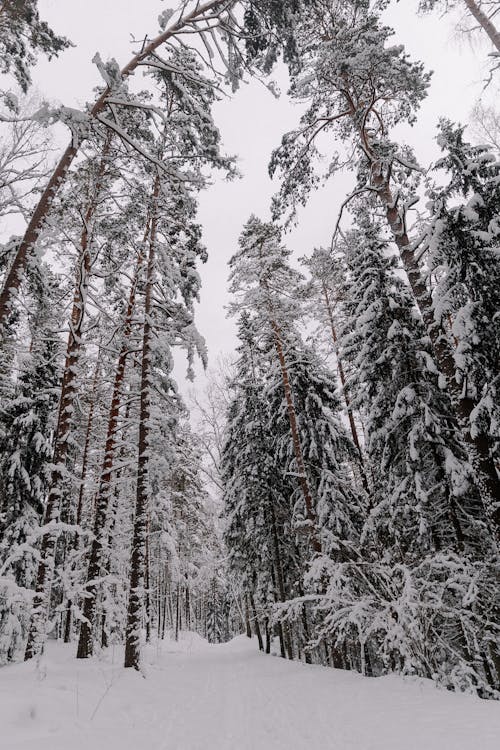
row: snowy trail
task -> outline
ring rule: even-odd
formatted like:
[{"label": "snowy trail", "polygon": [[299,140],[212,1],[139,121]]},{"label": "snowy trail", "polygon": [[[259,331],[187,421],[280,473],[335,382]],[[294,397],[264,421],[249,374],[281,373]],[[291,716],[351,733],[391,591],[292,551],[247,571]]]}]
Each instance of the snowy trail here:
[{"label": "snowy trail", "polygon": [[389,677],[369,680],[357,674],[287,662],[256,652],[256,644],[241,636],[227,645],[210,646],[196,636],[187,634],[179,645],[168,641],[147,653],[146,680],[139,673],[121,669],[122,652],[118,650],[104,661],[77,662],[71,648],[51,644],[39,668],[32,664],[11,665],[0,670],[0,750],[497,750],[500,745],[500,704],[438,690],[428,681]]}]

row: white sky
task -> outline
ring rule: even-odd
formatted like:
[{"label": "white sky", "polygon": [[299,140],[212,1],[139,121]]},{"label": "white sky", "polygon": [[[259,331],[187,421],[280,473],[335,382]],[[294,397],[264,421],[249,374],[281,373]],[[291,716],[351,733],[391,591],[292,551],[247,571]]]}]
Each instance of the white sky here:
[{"label": "white sky", "polygon": [[[282,134],[296,125],[301,110],[286,99],[286,92],[278,102],[258,83],[243,84],[235,98],[219,103],[214,109],[215,119],[221,131],[226,152],[238,155],[243,179],[229,184],[218,181],[201,199],[200,218],[204,228],[204,240],[209,252],[209,261],[201,270],[203,282],[202,299],[197,318],[198,326],[207,341],[211,363],[215,362],[218,354],[231,352],[235,347],[234,325],[225,317],[227,262],[234,251],[243,224],[252,212],[267,219],[270,199],[277,187],[267,176],[267,166],[272,149],[279,144]],[[59,33],[67,36],[77,45],[52,62],[41,61],[34,74],[34,81],[41,94],[69,106],[78,107],[92,96],[92,88],[102,82],[91,60],[97,50],[104,59],[115,57],[121,66],[129,59],[131,50],[130,35],[140,38],[157,33],[157,15],[170,4],[157,0],[39,0],[41,16]],[[487,46],[473,51],[466,42],[456,40],[452,19],[432,14],[424,18],[416,15],[417,0],[402,0],[386,13],[387,22],[396,29],[396,40],[404,44],[412,58],[421,59],[434,74],[429,96],[423,105],[417,126],[405,130],[405,138],[416,151],[420,163],[425,166],[438,155],[433,139],[438,117],[442,115],[464,122],[481,91],[486,69]],[[335,224],[338,208],[349,189],[350,179],[337,178],[312,197],[308,207],[299,213],[300,225],[285,238],[289,247],[299,256],[310,252],[314,246],[328,244]],[[198,388],[204,384],[202,376],[198,381]]]}]

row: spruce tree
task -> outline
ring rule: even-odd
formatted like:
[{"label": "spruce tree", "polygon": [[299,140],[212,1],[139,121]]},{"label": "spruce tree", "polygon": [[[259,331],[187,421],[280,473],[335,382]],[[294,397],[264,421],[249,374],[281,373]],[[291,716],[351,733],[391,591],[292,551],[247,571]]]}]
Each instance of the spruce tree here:
[{"label": "spruce tree", "polygon": [[[500,262],[497,251],[500,196],[499,180],[500,165],[491,150],[483,146],[474,146],[464,140],[464,129],[444,120],[440,123],[439,144],[444,153],[435,166],[435,170],[444,171],[449,181],[442,187],[434,187],[429,191],[431,216],[426,234],[424,247],[428,252],[428,264],[434,280],[433,298],[435,320],[442,328],[450,330],[455,344],[454,355],[457,382],[465,396],[476,404],[470,415],[471,432],[484,441],[484,450],[488,451],[497,465],[500,436],[500,339],[499,326],[500,294]],[[490,516],[495,516],[495,506],[489,506]]]},{"label": "spruce tree", "polygon": [[[36,572],[36,551],[39,528],[43,518],[46,495],[50,480],[52,449],[51,439],[54,423],[60,373],[59,368],[60,344],[57,331],[59,322],[54,312],[55,280],[44,266],[32,270],[33,313],[31,323],[29,351],[20,358],[20,374],[8,397],[3,397],[0,413],[0,567],[3,576],[13,580],[17,588],[30,589],[33,585]],[[11,592],[2,601],[0,651],[13,654],[13,643],[3,641],[9,627],[11,598],[19,613],[22,628],[18,633],[19,646],[27,624],[27,601],[21,597],[19,604],[15,604],[18,597]]]}]

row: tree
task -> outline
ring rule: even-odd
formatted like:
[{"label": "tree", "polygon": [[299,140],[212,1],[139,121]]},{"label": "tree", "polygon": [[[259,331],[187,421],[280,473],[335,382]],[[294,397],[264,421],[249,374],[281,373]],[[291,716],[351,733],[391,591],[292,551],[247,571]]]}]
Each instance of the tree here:
[{"label": "tree", "polygon": [[[45,496],[49,485],[52,453],[51,436],[54,425],[59,379],[59,357],[60,345],[57,334],[58,322],[53,309],[54,304],[55,280],[44,266],[31,272],[34,309],[31,321],[31,342],[29,350],[21,361],[20,373],[9,397],[2,400],[0,415],[0,564],[3,574],[15,582],[15,586],[25,590],[32,587],[36,573],[36,540],[44,511]],[[1,618],[3,631],[8,627],[11,602],[7,597]],[[26,629],[27,602],[21,597],[21,604],[16,605],[22,619],[22,630]],[[9,643],[6,650],[11,654],[13,644]]]},{"label": "tree", "polygon": [[[270,421],[269,403],[266,397],[264,372],[269,358],[256,341],[255,328],[248,312],[243,312],[239,321],[240,356],[231,385],[232,397],[228,410],[226,437],[222,453],[221,474],[223,485],[224,516],[226,520],[224,537],[229,553],[229,571],[235,576],[241,592],[246,596],[249,591],[257,601],[259,608],[265,611],[266,631],[269,627],[272,603],[285,603],[289,595],[289,580],[301,573],[292,562],[296,556],[290,553],[290,547],[294,548],[292,529],[293,510],[290,503],[293,491],[282,463],[278,461],[279,468],[276,472],[272,433],[267,428]],[[282,656],[292,658],[290,634],[278,623],[278,631]],[[290,443],[290,428],[287,422],[286,431]],[[284,392],[280,382],[280,394]]]},{"label": "tree", "polygon": [[231,260],[230,290],[235,294],[243,293],[241,301],[232,306],[234,310],[248,308],[255,310],[261,308],[263,321],[266,326],[272,333],[280,367],[295,458],[295,468],[304,498],[305,514],[310,530],[312,545],[316,551],[320,551],[319,541],[317,535],[314,503],[308,479],[297,421],[297,417],[284,349],[282,329],[298,314],[297,308],[288,296],[290,289],[297,285],[300,275],[292,270],[288,263],[289,252],[280,243],[280,230],[271,224],[265,224],[252,215],[244,228],[240,240],[240,250]]},{"label": "tree", "polygon": [[498,153],[500,152],[500,116],[497,111],[493,106],[485,104],[479,99],[474,106],[470,118],[471,130],[479,144],[485,144]]},{"label": "tree", "polygon": [[[78,387],[78,368],[83,342],[84,323],[86,318],[89,278],[93,260],[91,242],[94,216],[97,205],[102,203],[102,192],[104,175],[107,169],[110,145],[110,138],[105,143],[102,155],[95,160],[91,156],[83,170],[83,180],[89,182],[89,198],[85,201],[86,205],[75,264],[76,268],[64,367],[59,402],[58,417],[55,429],[53,455],[53,467],[47,500],[44,511],[44,521],[46,525],[64,519],[63,497],[66,491],[67,477],[67,464],[70,452],[70,437],[73,424]],[[41,538],[41,559],[38,567],[37,582],[37,595],[32,623],[26,649],[26,659],[32,658],[41,644],[47,584],[47,574],[55,550],[56,542],[55,535],[49,531]]]},{"label": "tree", "polygon": [[455,344],[454,354],[456,375],[459,386],[476,405],[471,415],[471,430],[486,442],[485,451],[489,449],[497,464],[500,434],[499,391],[500,339],[497,322],[500,305],[500,263],[496,255],[499,196],[497,184],[500,166],[495,156],[487,147],[471,145],[464,140],[464,129],[444,120],[441,124],[438,140],[444,155],[435,166],[435,170],[444,170],[449,182],[443,187],[433,187],[430,192],[432,214],[425,241],[430,269],[436,280],[434,291],[434,318],[443,329],[450,325]]},{"label": "tree", "polygon": [[[50,150],[51,140],[46,129],[43,124],[35,120],[22,118],[5,124],[3,128],[2,141],[0,148],[0,216],[5,217],[18,215],[25,219],[31,210],[34,195],[47,178],[50,167],[48,160]],[[23,111],[33,108],[34,101],[30,100],[23,108]],[[7,266],[8,255],[2,265]]]},{"label": "tree", "polygon": [[186,348],[190,364],[195,352],[205,359],[204,345],[195,328],[193,306],[199,291],[199,277],[195,270],[197,258],[205,259],[205,251],[200,241],[200,230],[195,221],[196,203],[191,193],[200,189],[207,182],[202,172],[203,167],[220,168],[231,171],[231,162],[219,153],[220,136],[211,119],[210,107],[214,100],[213,91],[195,78],[201,71],[190,53],[182,53],[173,60],[183,72],[178,76],[167,76],[167,95],[171,97],[170,114],[174,128],[165,131],[159,144],[159,155],[168,154],[178,158],[170,185],[159,172],[155,178],[152,203],[148,261],[145,286],[143,341],[142,345],[138,453],[137,491],[131,561],[130,586],[125,655],[125,666],[138,668],[140,659],[140,621],[149,493],[149,476],[150,416],[154,367],[153,340],[157,339],[155,348],[160,373],[171,359],[171,347],[177,344]]}]

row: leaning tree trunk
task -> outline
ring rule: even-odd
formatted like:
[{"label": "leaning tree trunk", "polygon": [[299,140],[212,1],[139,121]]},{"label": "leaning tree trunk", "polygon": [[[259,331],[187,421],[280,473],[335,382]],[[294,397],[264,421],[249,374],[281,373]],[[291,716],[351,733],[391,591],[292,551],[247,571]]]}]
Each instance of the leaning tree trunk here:
[{"label": "leaning tree trunk", "polygon": [[463,0],[466,6],[471,14],[486,33],[497,50],[500,53],[500,34],[491,20],[491,18],[483,11],[475,0]]},{"label": "leaning tree trunk", "polygon": [[341,383],[344,399],[346,406],[349,424],[352,437],[357,453],[359,464],[359,471],[361,475],[361,479],[365,492],[369,495],[369,488],[364,463],[363,454],[354,417],[349,394],[347,387],[347,381],[342,360],[338,351],[338,338],[335,326],[330,298],[327,287],[324,281],[322,283],[322,290],[329,321],[337,362],[337,366]]},{"label": "leaning tree trunk", "polygon": [[97,611],[96,605],[97,583],[101,575],[103,550],[107,541],[107,520],[110,501],[112,476],[114,464],[121,403],[127,360],[130,353],[130,340],[136,303],[137,288],[144,259],[145,246],[150,232],[150,220],[148,218],[144,237],[137,260],[134,276],[131,285],[123,329],[123,338],[116,369],[108,420],[104,457],[98,493],[95,504],[94,533],[89,559],[86,586],[86,594],[83,605],[83,618],[81,626],[77,654],[77,658],[89,658],[93,652],[93,631],[95,627]]},{"label": "leaning tree trunk", "polygon": [[[14,296],[23,280],[27,263],[50,211],[55,197],[60,187],[64,182],[68,172],[79,150],[82,140],[73,135],[72,141],[63,154],[42,194],[18,248],[6,278],[0,297],[0,336]],[[198,2],[192,12],[184,16],[144,46],[140,53],[134,56],[121,71],[121,78],[128,78],[159,47],[186,27],[191,27],[207,14],[211,15],[228,4],[228,0],[211,0],[201,5]],[[99,117],[105,108],[108,99],[114,92],[107,86],[89,111],[89,118],[99,121]]]},{"label": "leaning tree trunk", "polygon": [[[77,393],[77,384],[78,362],[81,350],[83,325],[86,312],[87,292],[91,267],[91,224],[98,205],[106,170],[110,139],[107,139],[100,162],[92,195],[87,207],[83,222],[72,307],[59,406],[58,419],[54,439],[53,466],[50,485],[44,517],[44,524],[49,524],[58,520],[60,512],[70,433]],[[55,534],[49,532],[42,537],[36,583],[36,591],[25,655],[25,660],[32,658],[40,649],[43,637],[42,626],[47,605],[45,591],[47,584],[49,569],[53,564],[56,541]]]},{"label": "leaning tree trunk", "polygon": [[124,667],[140,668],[140,635],[145,571],[149,489],[149,457],[151,398],[151,361],[153,292],[158,216],[158,199],[161,179],[157,176],[154,189],[152,211],[148,264],[145,291],[143,341],[141,364],[141,381],[136,502],[131,555],[129,592],[127,618]]},{"label": "leaning tree trunk", "polygon": [[483,509],[484,517],[489,524],[488,514],[483,502],[484,496],[490,498],[495,509],[491,512],[492,520],[498,532],[500,528],[500,480],[490,451],[489,438],[483,434],[472,435],[470,418],[476,405],[475,401],[467,395],[462,385],[457,381],[455,362],[452,349],[440,326],[435,322],[432,298],[422,277],[416,255],[408,236],[404,221],[394,199],[390,186],[388,171],[378,162],[373,160],[371,165],[372,169],[372,181],[386,214],[386,218],[399,251],[411,287],[434,351],[439,370],[445,376],[460,428],[464,439],[468,447],[471,461],[474,466]]}]

